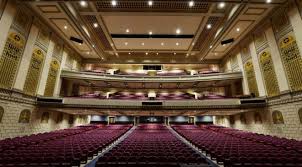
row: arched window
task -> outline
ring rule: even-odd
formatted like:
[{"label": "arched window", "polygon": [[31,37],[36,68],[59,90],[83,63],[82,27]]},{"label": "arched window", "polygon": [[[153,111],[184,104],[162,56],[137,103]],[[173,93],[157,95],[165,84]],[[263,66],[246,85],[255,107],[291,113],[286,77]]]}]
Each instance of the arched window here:
[{"label": "arched window", "polygon": [[22,123],[29,123],[30,122],[30,118],[31,114],[30,110],[26,109],[22,111],[21,112],[19,116],[19,121],[17,122]]},{"label": "arched window", "polygon": [[56,121],[56,123],[61,123],[63,120],[63,115],[64,117],[63,113],[59,112],[61,113],[58,113]]},{"label": "arched window", "polygon": [[49,112],[43,112],[42,115],[41,119],[41,123],[48,123],[49,117]]},{"label": "arched window", "polygon": [[279,111],[273,111],[272,116],[274,125],[275,124],[284,124],[284,121],[282,113]]},{"label": "arched window", "polygon": [[242,124],[246,124],[246,118],[244,113],[243,112],[240,116],[240,120]]},{"label": "arched window", "polygon": [[255,124],[262,124],[262,120],[261,115],[259,112],[255,112],[257,113],[254,113],[254,118]]},{"label": "arched window", "polygon": [[71,124],[75,123],[74,122],[74,116],[73,115],[69,115],[68,123]]},{"label": "arched window", "polygon": [[302,107],[298,112],[299,117],[300,121],[301,124],[302,122]]},{"label": "arched window", "polygon": [[4,113],[4,108],[0,106],[0,122],[1,124]]}]

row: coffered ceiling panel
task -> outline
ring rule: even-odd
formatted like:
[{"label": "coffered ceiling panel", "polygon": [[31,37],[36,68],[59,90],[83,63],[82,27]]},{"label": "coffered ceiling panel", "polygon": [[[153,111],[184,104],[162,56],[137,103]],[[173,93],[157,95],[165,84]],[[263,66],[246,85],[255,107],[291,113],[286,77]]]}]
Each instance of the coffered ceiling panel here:
[{"label": "coffered ceiling panel", "polygon": [[[179,15],[171,16],[167,16],[163,14],[161,15],[152,15],[152,13],[144,15],[142,15],[139,12],[138,15],[128,14],[130,15],[124,14],[122,16],[118,15],[107,15],[102,16],[105,24],[110,34],[148,34],[151,30],[153,34],[176,34],[176,30],[179,29],[181,30],[180,34],[195,34],[202,20],[203,16],[185,16]],[[128,28],[129,32],[125,32]]]},{"label": "coffered ceiling panel", "polygon": [[137,50],[147,50],[145,51],[152,50],[158,51],[163,50],[187,50],[191,44],[192,40],[193,39],[181,39],[165,38],[161,39],[155,38],[146,38],[142,39],[132,38],[114,38],[113,41],[117,50],[126,50],[130,51]]}]

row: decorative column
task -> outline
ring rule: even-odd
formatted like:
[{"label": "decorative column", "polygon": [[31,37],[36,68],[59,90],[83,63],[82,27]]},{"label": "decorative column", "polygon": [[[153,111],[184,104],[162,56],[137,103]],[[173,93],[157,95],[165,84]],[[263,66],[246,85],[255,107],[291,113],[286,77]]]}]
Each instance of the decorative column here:
[{"label": "decorative column", "polygon": [[58,79],[56,81],[54,93],[54,97],[58,97],[60,96],[60,92],[62,84],[62,80],[60,76],[61,76],[61,73],[66,62],[67,57],[67,55],[68,57],[67,52],[63,52],[63,55],[61,64],[58,74]]},{"label": "decorative column", "polygon": [[251,55],[254,67],[255,74],[256,80],[258,87],[259,92],[259,96],[262,97],[267,95],[266,92],[263,79],[261,71],[259,64],[257,53],[256,51],[254,42],[252,41],[249,45]]},{"label": "decorative column", "polygon": [[48,74],[50,67],[50,63],[52,59],[52,56],[54,48],[55,45],[53,41],[51,39],[49,46],[46,56],[44,66],[42,70],[42,73],[38,89],[38,91],[37,95],[43,96],[44,94],[45,89],[46,85],[46,81],[47,81]]},{"label": "decorative column", "polygon": [[248,95],[250,94],[248,84],[246,75],[244,71],[244,65],[242,63],[243,61],[242,60],[241,53],[238,53],[237,56],[238,63],[240,70],[241,71],[242,71],[243,78],[242,83],[243,93],[244,95]]},{"label": "decorative column", "polygon": [[14,18],[16,14],[16,9],[15,4],[12,3],[12,1],[7,1],[6,7],[4,9],[0,22],[1,31],[0,36],[0,53],[2,53],[5,46],[6,41],[8,34],[9,31],[12,24],[14,20]]},{"label": "decorative column", "polygon": [[20,64],[19,69],[18,69],[15,81],[18,81],[14,83],[14,84],[13,88],[18,90],[22,91],[24,86],[27,75],[28,70],[30,65],[30,62],[32,57],[32,53],[34,49],[35,42],[39,32],[39,30],[37,26],[33,24],[31,27],[30,31],[23,54]]}]

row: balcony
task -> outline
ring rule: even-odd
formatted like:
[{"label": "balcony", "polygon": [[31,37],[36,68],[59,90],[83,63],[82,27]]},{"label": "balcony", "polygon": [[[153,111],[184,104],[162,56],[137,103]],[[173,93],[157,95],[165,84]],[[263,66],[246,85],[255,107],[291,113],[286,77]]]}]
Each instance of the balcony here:
[{"label": "balcony", "polygon": [[108,82],[112,81],[129,82],[207,82],[212,81],[231,80],[242,79],[243,77],[242,72],[220,73],[203,74],[195,75],[190,75],[168,76],[145,76],[123,75],[117,75],[101,74],[89,72],[83,72],[71,71],[63,70],[61,74],[61,78],[72,80],[74,79],[81,80],[103,81],[108,81]]}]

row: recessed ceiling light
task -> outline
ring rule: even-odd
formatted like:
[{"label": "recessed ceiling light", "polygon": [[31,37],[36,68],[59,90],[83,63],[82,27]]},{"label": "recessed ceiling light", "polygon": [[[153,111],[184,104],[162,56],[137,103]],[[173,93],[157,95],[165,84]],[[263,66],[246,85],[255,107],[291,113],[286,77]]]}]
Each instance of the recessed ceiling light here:
[{"label": "recessed ceiling light", "polygon": [[221,45],[224,47],[227,45],[225,44]]},{"label": "recessed ceiling light", "polygon": [[177,41],[176,45],[179,46],[179,43]]},{"label": "recessed ceiling light", "polygon": [[195,44],[193,41],[192,45],[194,46]]},{"label": "recessed ceiling light", "polygon": [[226,2],[220,2],[218,6],[220,9],[224,8],[226,4],[224,3]]},{"label": "recessed ceiling light", "polygon": [[88,50],[87,54],[90,55],[90,52]]},{"label": "recessed ceiling light", "polygon": [[148,5],[151,6],[153,5],[153,1],[148,1]]},{"label": "recessed ceiling light", "polygon": [[95,48],[95,45],[92,45],[93,48]]},{"label": "recessed ceiling light", "polygon": [[146,44],[142,43],[140,44],[144,46]]},{"label": "recessed ceiling light", "polygon": [[148,52],[144,53],[147,55],[148,55]]},{"label": "recessed ceiling light", "polygon": [[174,54],[175,55],[176,55],[175,51]]},{"label": "recessed ceiling light", "polygon": [[113,43],[111,43],[111,46],[113,46]]},{"label": "recessed ceiling light", "polygon": [[240,30],[240,28],[237,28],[236,31],[239,32]]},{"label": "recessed ceiling light", "polygon": [[93,25],[95,29],[96,28],[98,27],[98,23],[94,23]]},{"label": "recessed ceiling light", "polygon": [[214,53],[215,56],[217,56],[217,53]]},{"label": "recessed ceiling light", "polygon": [[160,53],[155,53],[158,55]]},{"label": "recessed ceiling light", "polygon": [[66,26],[64,26],[64,29],[68,29],[68,27]]},{"label": "recessed ceiling light", "polygon": [[114,0],[111,1],[112,6],[116,6],[117,4],[118,3]]},{"label": "recessed ceiling light", "polygon": [[130,51],[128,54],[131,55]]},{"label": "recessed ceiling light", "polygon": [[164,44],[162,41],[161,45],[163,46]]},{"label": "recessed ceiling light", "polygon": [[125,42],[125,45],[128,45],[128,42]]},{"label": "recessed ceiling light", "polygon": [[188,52],[186,55],[187,56],[189,56]]},{"label": "recessed ceiling light", "polygon": [[189,3],[189,7],[193,7],[194,5],[194,1],[190,1]]},{"label": "recessed ceiling light", "polygon": [[213,47],[211,44],[210,49]]},{"label": "recessed ceiling light", "polygon": [[152,35],[154,33],[151,31],[149,31],[149,35]]},{"label": "recessed ceiling light", "polygon": [[128,29],[126,29],[126,33],[129,33],[131,31]]},{"label": "recessed ceiling light", "polygon": [[266,0],[266,3],[271,3],[273,1],[271,0]]},{"label": "recessed ceiling light", "polygon": [[212,27],[212,25],[211,24],[207,24],[207,29],[211,29]]},{"label": "recessed ceiling light", "polygon": [[81,2],[80,0],[80,5],[83,7],[87,7],[88,5],[86,1],[82,0]]},{"label": "recessed ceiling light", "polygon": [[181,32],[182,31],[178,28],[177,30],[176,28],[176,34],[180,34]]}]

